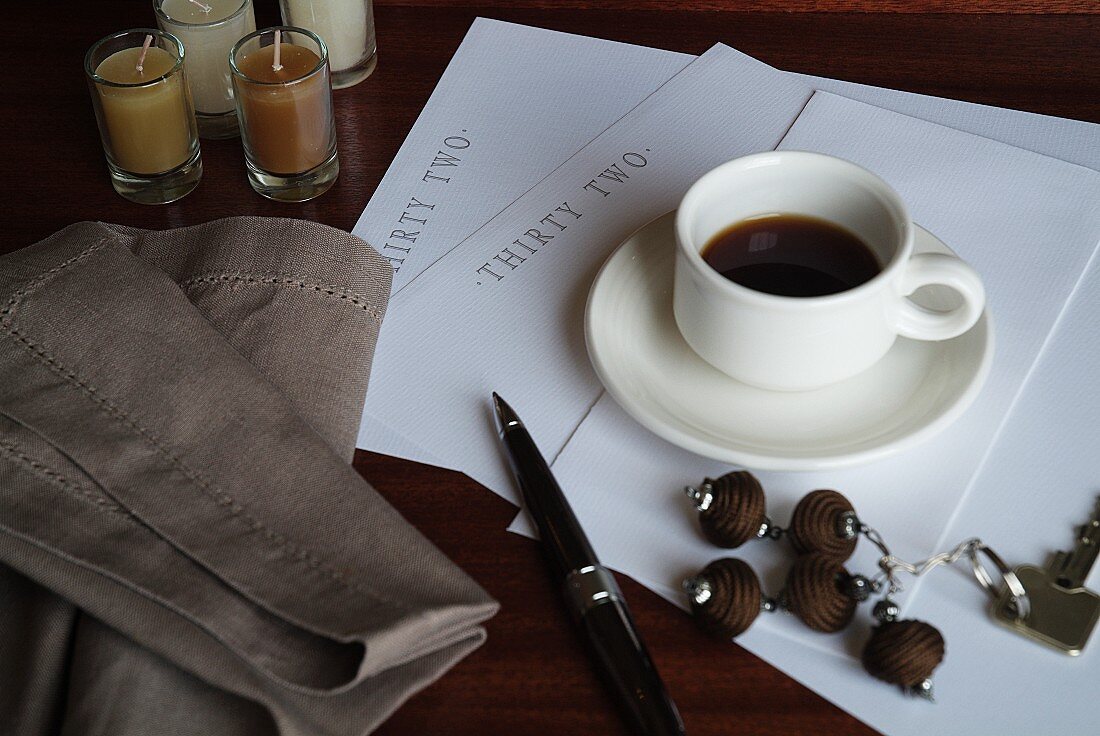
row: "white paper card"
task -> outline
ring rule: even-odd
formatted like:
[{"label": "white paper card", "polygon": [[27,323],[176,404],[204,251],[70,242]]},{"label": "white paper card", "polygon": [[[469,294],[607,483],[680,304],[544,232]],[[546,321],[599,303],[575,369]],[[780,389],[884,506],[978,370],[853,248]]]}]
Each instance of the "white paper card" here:
[{"label": "white paper card", "polygon": [[[409,281],[482,225],[694,59],[694,56],[478,18],[471,28],[352,231],[375,247],[395,265],[393,292],[399,292]],[[418,425],[390,427],[364,419],[356,446],[445,467],[458,468],[408,436],[420,434]],[[378,350],[398,349],[393,337]],[[397,305],[391,304],[389,314],[391,320]]]},{"label": "white paper card", "polygon": [[794,75],[820,91],[825,91],[992,139],[1069,162],[1100,170],[1100,124],[1062,118],[871,86],[840,80],[798,74]]}]

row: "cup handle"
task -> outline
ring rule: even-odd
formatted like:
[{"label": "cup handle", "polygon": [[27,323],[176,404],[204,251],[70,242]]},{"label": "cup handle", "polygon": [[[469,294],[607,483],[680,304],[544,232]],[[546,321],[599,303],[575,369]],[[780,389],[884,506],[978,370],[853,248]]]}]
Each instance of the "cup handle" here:
[{"label": "cup handle", "polygon": [[[901,281],[902,302],[896,325],[898,335],[914,339],[935,341],[950,339],[966,332],[977,322],[985,306],[985,290],[977,273],[967,264],[960,259],[946,254],[922,253],[911,257]],[[956,291],[962,298],[963,304],[949,311],[941,312],[925,308],[906,298],[925,285],[944,285]]]}]

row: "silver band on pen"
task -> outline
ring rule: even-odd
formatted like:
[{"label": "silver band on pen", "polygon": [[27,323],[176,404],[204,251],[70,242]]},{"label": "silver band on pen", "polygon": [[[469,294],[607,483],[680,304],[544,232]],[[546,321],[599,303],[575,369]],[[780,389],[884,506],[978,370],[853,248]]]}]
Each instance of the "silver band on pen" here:
[{"label": "silver band on pen", "polygon": [[592,565],[570,572],[566,578],[565,583],[567,599],[578,613],[582,615],[593,608],[608,602],[623,600],[621,591],[611,571],[601,565]]}]

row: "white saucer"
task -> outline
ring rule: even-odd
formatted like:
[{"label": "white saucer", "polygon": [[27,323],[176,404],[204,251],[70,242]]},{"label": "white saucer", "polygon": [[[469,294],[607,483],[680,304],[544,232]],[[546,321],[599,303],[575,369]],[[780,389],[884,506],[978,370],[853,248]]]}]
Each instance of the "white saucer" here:
[{"label": "white saucer", "polygon": [[[815,470],[856,465],[891,455],[921,443],[949,426],[975,399],[990,370],[993,351],[992,325],[987,311],[970,331],[950,341],[928,342],[899,338],[887,356],[866,372],[838,384],[807,392],[775,392],[751,387],[726,376],[694,353],[679,333],[672,311],[675,212],[656,219],[629,237],[606,262],[593,283],[586,308],[585,329],[589,356],[605,388],[631,416],[662,438],[700,455],[760,470]],[[917,302],[931,308],[946,308],[958,297],[942,287],[918,291]],[[948,247],[918,226],[914,251],[951,252]]]}]

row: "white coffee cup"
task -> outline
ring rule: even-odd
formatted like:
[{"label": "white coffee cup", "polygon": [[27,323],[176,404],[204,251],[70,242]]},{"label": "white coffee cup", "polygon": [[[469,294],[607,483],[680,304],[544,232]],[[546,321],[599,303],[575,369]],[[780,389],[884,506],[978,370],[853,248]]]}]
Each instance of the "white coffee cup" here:
[{"label": "white coffee cup", "polygon": [[[870,368],[888,352],[898,335],[919,340],[947,340],[968,331],[984,310],[985,295],[981,280],[971,267],[956,257],[940,254],[913,254],[914,226],[900,196],[880,178],[851,162],[817,153],[784,151],[755,154],[731,161],[708,172],[691,186],[680,204],[675,223],[677,245],[673,301],[676,323],[690,347],[714,367],[741,382],[771,390],[809,390],[838,382]],[[851,289],[823,296],[801,297],[782,296],[756,291],[726,278],[703,260],[701,251],[713,237],[743,219],[770,213],[810,216],[833,223],[855,235],[873,251],[883,269],[873,278]],[[949,286],[961,296],[961,305],[945,313],[928,310],[906,298],[920,287],[933,284]]]}]

